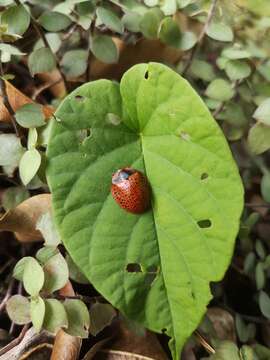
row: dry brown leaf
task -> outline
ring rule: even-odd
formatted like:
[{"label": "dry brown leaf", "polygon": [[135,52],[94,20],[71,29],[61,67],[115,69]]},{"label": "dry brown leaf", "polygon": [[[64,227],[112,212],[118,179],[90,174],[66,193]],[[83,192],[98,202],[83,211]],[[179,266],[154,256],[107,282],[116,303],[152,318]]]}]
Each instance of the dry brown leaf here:
[{"label": "dry brown leaf", "polygon": [[[25,95],[15,87],[9,82],[5,80],[7,96],[11,106],[15,113],[21,106],[22,106],[29,103],[34,103],[34,101],[30,98]],[[4,106],[2,97],[0,95],[0,121],[9,122],[10,120],[10,115],[8,111],[5,106]],[[42,106],[43,111],[45,118],[49,118],[54,113],[54,109],[48,106]]]},{"label": "dry brown leaf", "polygon": [[0,231],[9,231],[14,232],[18,240],[22,242],[31,242],[40,241],[43,239],[41,234],[36,228],[36,224],[41,215],[45,214],[47,212],[51,209],[51,194],[41,194],[31,197],[20,204],[15,208],[2,215],[0,213]]},{"label": "dry brown leaf", "polygon": [[207,315],[211,322],[218,338],[218,339],[223,340],[227,340],[231,341],[236,342],[236,335],[235,330],[234,319],[232,315],[227,311],[223,309],[216,307],[212,307],[214,308],[209,308],[207,312]]},{"label": "dry brown leaf", "polygon": [[[78,337],[72,336],[66,333],[60,328],[56,335],[52,353],[50,360],[74,360],[78,359],[80,352],[82,340]],[[70,281],[59,291],[62,296],[74,296],[75,294],[71,283]]]}]

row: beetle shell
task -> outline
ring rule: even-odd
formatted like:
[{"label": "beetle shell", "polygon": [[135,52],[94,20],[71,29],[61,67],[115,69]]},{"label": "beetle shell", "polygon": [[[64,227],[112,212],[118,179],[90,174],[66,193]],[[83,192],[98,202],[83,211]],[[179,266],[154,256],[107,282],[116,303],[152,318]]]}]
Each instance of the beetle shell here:
[{"label": "beetle shell", "polygon": [[120,169],[113,174],[112,179],[111,192],[114,199],[120,207],[131,213],[138,214],[142,213],[149,209],[150,205],[150,187],[147,179],[144,174],[139,171],[135,169],[129,168]]}]

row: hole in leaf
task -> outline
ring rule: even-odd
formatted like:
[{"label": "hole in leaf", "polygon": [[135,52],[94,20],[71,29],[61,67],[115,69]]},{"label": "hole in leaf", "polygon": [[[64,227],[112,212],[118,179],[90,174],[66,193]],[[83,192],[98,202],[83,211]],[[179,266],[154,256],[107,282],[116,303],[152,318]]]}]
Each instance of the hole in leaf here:
[{"label": "hole in leaf", "polygon": [[162,334],[166,334],[167,330],[166,328],[162,328],[161,330]]},{"label": "hole in leaf", "polygon": [[83,101],[84,100],[84,96],[78,95],[76,95],[75,98],[77,101]]},{"label": "hole in leaf", "polygon": [[77,135],[80,143],[82,144],[86,139],[90,138],[92,134],[91,129],[92,128],[87,128],[89,129],[82,129],[77,132]]},{"label": "hole in leaf", "polygon": [[204,219],[206,220],[201,220],[197,222],[198,226],[202,228],[209,228],[212,224],[210,220],[208,219]]},{"label": "hole in leaf", "polygon": [[126,270],[128,272],[133,273],[137,273],[142,272],[142,269],[140,264],[136,263],[129,263],[128,265],[127,263]]},{"label": "hole in leaf", "polygon": [[149,73],[150,72],[146,71],[144,76],[146,80],[147,79],[149,78]]},{"label": "hole in leaf", "polygon": [[202,173],[201,176],[201,180],[207,179],[209,176],[207,173]]},{"label": "hole in leaf", "polygon": [[116,126],[120,124],[121,122],[121,118],[117,115],[113,113],[108,113],[106,117],[106,122],[108,123]]},{"label": "hole in leaf", "polygon": [[187,141],[190,140],[190,137],[188,133],[182,131],[180,134],[180,136],[182,139]]}]

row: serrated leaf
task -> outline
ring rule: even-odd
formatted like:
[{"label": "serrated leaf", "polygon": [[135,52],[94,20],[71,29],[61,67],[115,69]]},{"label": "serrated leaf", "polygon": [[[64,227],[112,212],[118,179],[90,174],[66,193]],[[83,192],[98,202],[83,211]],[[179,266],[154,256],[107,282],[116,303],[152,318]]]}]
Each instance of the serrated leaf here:
[{"label": "serrated leaf", "polygon": [[16,112],[15,116],[17,121],[19,125],[25,128],[32,128],[39,127],[45,125],[45,117],[43,113],[41,105],[36,104],[32,103],[34,104],[29,103],[31,104],[26,104],[20,107]]},{"label": "serrated leaf", "polygon": [[61,289],[67,283],[69,274],[67,264],[63,256],[59,253],[55,255],[51,257],[50,257],[43,267],[43,268],[45,275],[45,280],[44,284],[43,289],[46,293],[52,293],[57,290]]},{"label": "serrated leaf", "polygon": [[45,315],[45,304],[44,300],[40,297],[35,297],[37,298],[32,298],[30,304],[30,308],[31,320],[36,331],[37,332],[39,332],[41,330],[43,323]]},{"label": "serrated leaf", "polygon": [[225,67],[226,74],[227,74],[231,81],[239,80],[243,79],[247,77],[251,74],[251,69],[249,65],[246,62],[238,60],[233,60],[235,61],[227,61]]},{"label": "serrated leaf", "polygon": [[42,214],[40,218],[37,220],[36,229],[40,231],[42,234],[45,241],[45,245],[50,246],[58,246],[61,242],[59,235],[54,223],[51,212],[50,211],[43,214]]},{"label": "serrated leaf", "polygon": [[270,126],[270,98],[268,98],[263,101],[256,110],[254,114],[253,115],[254,118],[263,123],[266,125]]},{"label": "serrated leaf", "polygon": [[270,299],[269,295],[265,292],[264,291],[260,291],[259,296],[259,303],[260,309],[262,313],[266,318],[270,319]]},{"label": "serrated leaf", "polygon": [[31,257],[26,261],[23,273],[23,284],[26,291],[29,295],[34,296],[38,296],[39,292],[43,286],[44,282],[44,272],[38,261]]},{"label": "serrated leaf", "polygon": [[159,33],[158,35],[161,41],[169,45],[178,48],[182,47],[181,46],[181,34],[180,29],[177,23],[170,17],[166,17],[161,21],[159,29]]},{"label": "serrated leaf", "polygon": [[10,7],[4,11],[1,15],[1,23],[9,25],[8,26],[8,32],[12,34],[22,35],[27,29],[29,27],[30,21],[30,15],[23,5],[16,5]]},{"label": "serrated leaf", "polygon": [[211,22],[206,32],[208,36],[215,40],[225,42],[229,42],[233,41],[234,36],[231,27],[221,22]]},{"label": "serrated leaf", "polygon": [[17,186],[15,187],[11,187],[4,191],[2,197],[2,204],[3,208],[7,211],[13,209],[18,205],[25,200],[30,197],[30,195],[28,191],[25,187],[21,186]]},{"label": "serrated leaf", "polygon": [[20,161],[19,168],[20,177],[24,185],[26,185],[33,179],[37,172],[40,166],[41,162],[41,156],[38,150],[34,149],[30,149],[32,150],[27,150],[23,155]]},{"label": "serrated leaf", "polygon": [[10,318],[15,324],[22,325],[29,323],[31,321],[30,314],[30,304],[27,298],[21,295],[14,295],[7,301],[6,308],[8,314]]},{"label": "serrated leaf", "polygon": [[[154,331],[160,332],[166,328],[166,334],[173,338],[170,344],[174,360],[178,357],[182,345],[198,325],[211,297],[209,282],[221,280],[230,261],[242,209],[243,191],[238,172],[223,134],[200,98],[186,81],[172,70],[161,64],[152,63],[137,65],[130,69],[121,80],[120,88],[115,82],[104,80],[89,83],[78,88],[66,98],[56,113],[59,122],[54,122],[48,147],[48,180],[52,192],[55,218],[62,239],[75,262],[99,292],[126,315]],[[121,209],[112,198],[110,191],[112,173],[127,165],[145,172],[152,187],[153,208],[141,215],[131,214]],[[78,130],[89,129],[92,134],[81,143],[77,136]],[[107,113],[113,113],[123,120],[118,125],[107,122]],[[130,272],[128,264],[135,265],[139,272]],[[144,251],[136,251],[143,247]]]},{"label": "serrated leaf", "polygon": [[65,331],[69,334],[73,336],[78,336],[82,338],[88,338],[89,332],[90,321],[89,312],[87,307],[81,300],[73,299],[66,299],[64,303],[64,306],[67,314],[68,320],[68,326],[66,330]]},{"label": "serrated leaf", "polygon": [[251,127],[249,131],[248,138],[248,144],[251,151],[255,154],[260,154],[270,149],[270,127],[260,123],[258,123]]},{"label": "serrated leaf", "polygon": [[114,308],[109,304],[95,303],[90,308],[90,320],[91,318],[90,333],[94,336],[95,336],[99,333],[106,327],[110,325],[113,319],[116,315],[116,312]]},{"label": "serrated leaf", "polygon": [[56,66],[56,62],[53,54],[50,49],[46,47],[42,47],[35,50],[31,53],[29,57],[28,62],[29,69],[32,75],[32,76],[38,73],[50,72],[50,71],[54,70]]},{"label": "serrated leaf", "polygon": [[231,84],[227,81],[223,79],[217,79],[213,80],[208,86],[206,90],[206,95],[211,98],[215,100],[222,101],[227,101],[231,99],[234,95],[234,91],[231,86]]},{"label": "serrated leaf", "polygon": [[87,68],[88,55],[88,51],[84,50],[71,50],[67,52],[66,52],[63,57],[61,63],[61,65],[66,76],[71,77],[76,77],[81,75],[84,74]]},{"label": "serrated leaf", "polygon": [[14,134],[0,134],[0,166],[8,166],[17,167],[19,164],[21,158],[25,151],[21,144],[20,138],[19,138]]},{"label": "serrated leaf", "polygon": [[64,305],[59,301],[55,299],[46,299],[45,302],[45,315],[43,324],[43,328],[51,333],[55,334],[59,329],[64,327],[65,329],[68,325],[68,320],[66,311]]},{"label": "serrated leaf", "polygon": [[140,30],[147,39],[156,39],[158,36],[159,27],[163,16],[162,12],[157,8],[153,9],[151,9],[146,12],[145,13],[142,18],[140,22]]},{"label": "serrated leaf", "polygon": [[122,24],[120,19],[113,11],[103,7],[99,6],[96,11],[97,15],[97,20],[103,24],[109,29],[113,31],[121,34],[124,30],[123,24]]},{"label": "serrated leaf", "polygon": [[118,57],[119,55],[118,50],[114,42],[110,36],[102,35],[95,35],[92,39],[90,43],[90,47],[92,52],[96,58],[105,63],[115,63],[118,61]]},{"label": "serrated leaf", "polygon": [[39,19],[39,23],[48,31],[53,32],[57,32],[66,29],[71,23],[72,22],[70,18],[66,15],[62,13],[54,11],[47,11],[43,12]]}]

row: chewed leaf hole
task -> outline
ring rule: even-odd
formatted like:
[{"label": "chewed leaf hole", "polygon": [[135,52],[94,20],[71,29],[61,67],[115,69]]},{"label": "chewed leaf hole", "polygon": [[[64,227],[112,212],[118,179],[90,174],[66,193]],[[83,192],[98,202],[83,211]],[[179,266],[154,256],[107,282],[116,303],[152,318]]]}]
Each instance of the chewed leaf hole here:
[{"label": "chewed leaf hole", "polygon": [[80,95],[76,95],[75,98],[77,101],[82,101],[86,98],[84,96]]},{"label": "chewed leaf hole", "polygon": [[202,173],[201,176],[201,180],[204,180],[208,178],[210,176],[206,173]]},{"label": "chewed leaf hole", "polygon": [[210,220],[208,219],[204,219],[206,220],[201,220],[197,222],[198,226],[201,228],[207,228],[211,227],[212,224]]},{"label": "chewed leaf hole", "polygon": [[113,113],[108,113],[106,117],[106,122],[115,126],[119,125],[121,122],[121,118],[117,115]]},{"label": "chewed leaf hole", "polygon": [[190,135],[183,131],[181,131],[180,136],[182,139],[187,141],[190,140]]},{"label": "chewed leaf hole", "polygon": [[91,129],[92,128],[88,128],[86,129],[82,129],[77,132],[78,139],[81,144],[87,139],[91,137],[92,134]]},{"label": "chewed leaf hole", "polygon": [[144,77],[146,79],[150,78],[149,77],[149,73],[150,72],[146,71]]},{"label": "chewed leaf hole", "polygon": [[128,265],[127,263],[126,270],[127,272],[134,273],[138,273],[142,272],[142,268],[140,264],[136,263],[129,263]]}]

